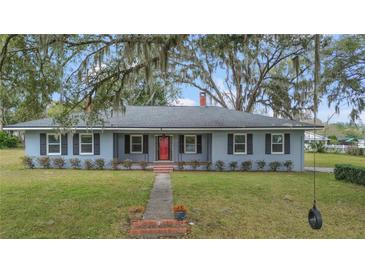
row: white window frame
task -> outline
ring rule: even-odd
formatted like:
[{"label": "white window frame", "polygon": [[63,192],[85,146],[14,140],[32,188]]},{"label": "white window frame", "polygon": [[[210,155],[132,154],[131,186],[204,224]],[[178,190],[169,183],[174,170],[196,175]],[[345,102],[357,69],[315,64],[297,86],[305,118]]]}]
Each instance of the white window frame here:
[{"label": "white window frame", "polygon": [[[82,155],[94,155],[94,134],[90,133],[80,133],[79,136],[79,154]],[[84,144],[80,141],[82,140],[82,136],[86,136],[84,135],[91,135],[92,139],[92,144],[91,142],[92,150],[92,152],[88,152],[84,153],[82,151],[82,144]],[[83,143],[85,144],[90,144],[90,143]]]},{"label": "white window frame", "polygon": [[[284,134],[282,133],[271,133],[271,154],[284,154],[284,147],[285,143]],[[283,141],[282,142],[282,151],[280,152],[273,152],[273,145],[276,144],[281,144],[279,143],[273,143],[273,136],[275,135],[279,135],[281,136]]]},{"label": "white window frame", "polygon": [[[143,152],[143,135],[130,135],[130,153],[133,154],[142,154]],[[132,143],[133,137],[140,137],[141,139],[141,150],[139,151],[133,151],[133,141]]]},{"label": "white window frame", "polygon": [[[197,152],[197,135],[184,135],[184,153],[187,154],[196,154]],[[194,151],[187,151],[186,148],[186,137],[194,137]]]},{"label": "white window frame", "polygon": [[[233,154],[243,155],[247,154],[247,134],[245,133],[236,133],[234,134],[233,135]],[[236,144],[235,140],[235,136],[238,136],[241,135],[245,136],[245,143],[237,143],[240,144],[244,144],[245,146],[245,151],[243,152],[236,152],[235,149],[235,144]]]},{"label": "white window frame", "polygon": [[[61,134],[53,133],[47,133],[46,140],[47,151],[47,155],[61,155],[61,149],[62,151],[61,142]],[[49,137],[50,135],[57,136],[59,136],[59,153],[50,153],[49,150],[49,144],[55,145],[58,143],[49,143],[48,139],[48,135]]]}]

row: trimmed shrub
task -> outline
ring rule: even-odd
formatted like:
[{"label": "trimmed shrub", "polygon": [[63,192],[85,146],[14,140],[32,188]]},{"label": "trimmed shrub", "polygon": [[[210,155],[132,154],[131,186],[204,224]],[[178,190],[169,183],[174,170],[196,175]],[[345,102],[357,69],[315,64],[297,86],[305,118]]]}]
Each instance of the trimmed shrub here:
[{"label": "trimmed shrub", "polygon": [[177,164],[179,170],[183,170],[184,168],[185,162],[183,161],[179,161]]},{"label": "trimmed shrub", "polygon": [[229,166],[231,170],[231,171],[235,171],[237,169],[237,165],[238,165],[237,161],[231,161],[229,164]]},{"label": "trimmed shrub", "polygon": [[51,166],[51,162],[49,157],[47,156],[43,157],[39,157],[37,160],[38,163],[41,167],[49,169]]},{"label": "trimmed shrub", "polygon": [[22,157],[21,158],[22,162],[25,168],[29,168],[32,169],[34,168],[34,164],[33,159],[32,157],[24,156]]},{"label": "trimmed shrub", "polygon": [[19,139],[16,137],[11,135],[4,131],[0,131],[0,149],[3,148],[13,148],[17,146],[19,142]]},{"label": "trimmed shrub", "polygon": [[139,164],[142,170],[145,170],[147,166],[147,162],[142,160],[142,161],[139,162]]},{"label": "trimmed shrub", "polygon": [[132,160],[128,159],[127,159],[125,160],[124,160],[122,164],[123,164],[124,167],[130,170],[132,166],[132,162],[133,164]]},{"label": "trimmed shrub", "polygon": [[92,160],[88,159],[87,158],[84,162],[84,165],[85,169],[90,170],[94,168],[94,162]]},{"label": "trimmed shrub", "polygon": [[95,160],[95,165],[96,169],[103,170],[105,166],[105,160],[103,158],[99,158]]},{"label": "trimmed shrub", "polygon": [[78,158],[73,158],[69,160],[70,164],[70,165],[73,169],[77,169],[81,168],[81,160]]},{"label": "trimmed shrub", "polygon": [[121,163],[118,159],[113,159],[111,162],[111,166],[113,170],[118,170],[118,168]]},{"label": "trimmed shrub", "polygon": [[241,163],[241,170],[244,171],[250,171],[252,167],[252,161],[250,160],[248,160]]},{"label": "trimmed shrub", "polygon": [[257,160],[256,162],[258,169],[259,170],[263,170],[266,165],[266,164],[265,160]]},{"label": "trimmed shrub", "polygon": [[191,162],[191,166],[193,170],[196,170],[199,166],[200,168],[200,164],[198,160],[192,160]]},{"label": "trimmed shrub", "polygon": [[52,158],[52,162],[53,166],[59,169],[60,169],[64,168],[65,164],[65,160],[61,157],[54,157],[56,158]]},{"label": "trimmed shrub", "polygon": [[224,161],[220,160],[217,160],[215,164],[216,170],[221,171],[223,171],[225,169],[225,165]]},{"label": "trimmed shrub", "polygon": [[342,180],[347,181],[353,183],[365,185],[365,169],[364,167],[360,167],[344,164],[336,164],[335,167],[334,173],[336,180]]},{"label": "trimmed shrub", "polygon": [[291,171],[293,167],[293,162],[291,160],[287,160],[283,162],[283,166],[288,170],[286,171]]},{"label": "trimmed shrub", "polygon": [[206,165],[206,170],[210,171],[212,168],[212,162],[210,161],[208,161]]},{"label": "trimmed shrub", "polygon": [[281,162],[277,161],[272,161],[274,162],[270,162],[269,165],[270,169],[273,171],[277,171],[281,166],[282,165]]}]

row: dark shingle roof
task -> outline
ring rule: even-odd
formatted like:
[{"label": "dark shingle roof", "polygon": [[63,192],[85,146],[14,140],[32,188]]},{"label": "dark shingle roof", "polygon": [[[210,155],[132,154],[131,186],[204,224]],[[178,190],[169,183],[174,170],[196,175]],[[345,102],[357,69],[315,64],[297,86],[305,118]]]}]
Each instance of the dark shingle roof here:
[{"label": "dark shingle roof", "polygon": [[[261,115],[236,111],[219,107],[179,106],[128,106],[125,113],[121,113],[115,114],[111,117],[104,117],[104,127],[109,128],[273,128],[277,127],[284,128],[314,128],[311,124],[285,119],[274,118]],[[30,128],[35,127],[39,128],[46,127],[57,127],[50,118],[30,121],[7,126],[6,128]],[[77,127],[83,128],[87,126],[80,120]],[[99,127],[102,125],[96,125],[93,127]]]}]

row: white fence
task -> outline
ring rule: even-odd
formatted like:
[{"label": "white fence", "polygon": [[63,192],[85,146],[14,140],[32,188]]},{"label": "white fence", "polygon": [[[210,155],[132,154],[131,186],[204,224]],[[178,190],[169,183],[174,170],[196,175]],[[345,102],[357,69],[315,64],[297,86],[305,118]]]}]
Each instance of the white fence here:
[{"label": "white fence", "polygon": [[[327,152],[345,153],[346,153],[349,148],[353,147],[357,147],[358,146],[344,145],[324,145],[325,148]],[[305,146],[305,150],[308,151],[313,151],[313,150],[310,144],[306,143]]]}]

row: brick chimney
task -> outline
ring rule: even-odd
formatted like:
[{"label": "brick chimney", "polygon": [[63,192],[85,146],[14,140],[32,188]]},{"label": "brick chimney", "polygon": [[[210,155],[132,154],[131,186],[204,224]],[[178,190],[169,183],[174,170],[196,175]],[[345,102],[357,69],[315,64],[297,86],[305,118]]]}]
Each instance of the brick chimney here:
[{"label": "brick chimney", "polygon": [[205,107],[206,105],[206,93],[204,92],[200,92],[200,107]]}]

